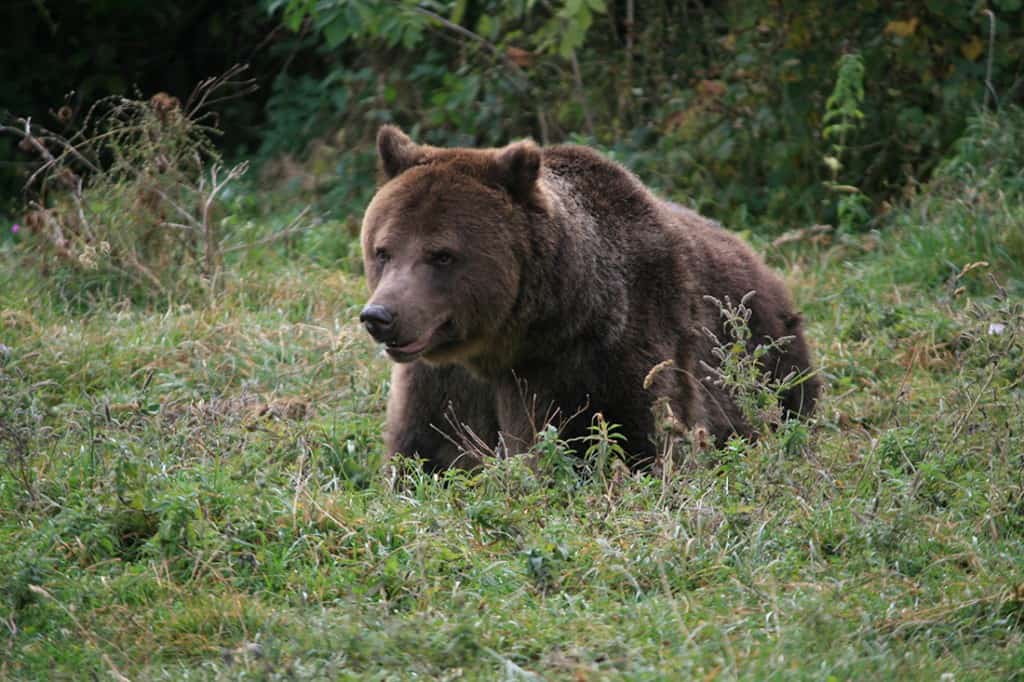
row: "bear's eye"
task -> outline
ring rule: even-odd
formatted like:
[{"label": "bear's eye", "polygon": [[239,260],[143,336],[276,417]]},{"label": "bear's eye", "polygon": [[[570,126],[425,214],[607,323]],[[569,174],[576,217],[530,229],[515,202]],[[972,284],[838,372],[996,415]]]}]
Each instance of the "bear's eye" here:
[{"label": "bear's eye", "polygon": [[451,265],[455,257],[448,251],[438,251],[430,254],[430,262],[434,265],[442,267]]},{"label": "bear's eye", "polygon": [[391,260],[391,256],[388,251],[383,248],[377,248],[375,251],[375,257],[377,262],[381,264],[385,264]]}]

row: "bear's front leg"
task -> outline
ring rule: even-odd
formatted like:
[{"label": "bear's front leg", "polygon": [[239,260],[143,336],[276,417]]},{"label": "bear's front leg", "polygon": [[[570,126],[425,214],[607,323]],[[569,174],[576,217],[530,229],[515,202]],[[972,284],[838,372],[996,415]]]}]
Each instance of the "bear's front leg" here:
[{"label": "bear's front leg", "polygon": [[552,377],[554,369],[528,377],[517,377],[500,383],[495,391],[503,449],[507,455],[527,454],[535,443],[538,432],[552,425],[559,431],[559,437],[582,457],[593,442],[590,438],[596,415],[600,413],[604,422],[614,427],[614,432],[623,438],[616,441],[626,452],[626,465],[642,470],[653,463],[657,453],[650,435],[655,432],[652,395],[643,388],[642,374],[605,371],[601,379],[588,382],[579,381],[580,373],[572,375],[573,381],[564,383],[552,392],[540,377]]},{"label": "bear's front leg", "polygon": [[[496,389],[496,401],[503,454],[507,456],[528,454],[536,442],[538,433],[550,427],[557,428],[560,439],[566,441],[574,448],[581,447],[583,438],[588,434],[596,410],[589,392],[574,386],[562,386],[556,391],[552,391],[535,375],[530,378],[515,376],[499,383]],[[548,377],[554,373],[551,369],[542,374]]]},{"label": "bear's front leg", "polygon": [[473,445],[492,448],[496,445],[498,427],[493,392],[490,387],[471,376],[465,369],[455,365],[433,366],[422,361],[393,365],[385,431],[385,444],[388,458],[398,453],[423,458],[426,471],[431,473],[453,467],[471,469],[478,467],[481,463]]}]

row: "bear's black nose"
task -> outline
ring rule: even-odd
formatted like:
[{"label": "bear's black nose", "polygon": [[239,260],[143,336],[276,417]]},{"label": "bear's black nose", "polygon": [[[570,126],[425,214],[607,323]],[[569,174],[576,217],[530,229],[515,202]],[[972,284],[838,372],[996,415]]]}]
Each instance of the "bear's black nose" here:
[{"label": "bear's black nose", "polygon": [[362,311],[359,319],[373,338],[379,342],[385,342],[391,339],[394,326],[394,315],[387,307],[380,305],[372,304],[366,306]]}]

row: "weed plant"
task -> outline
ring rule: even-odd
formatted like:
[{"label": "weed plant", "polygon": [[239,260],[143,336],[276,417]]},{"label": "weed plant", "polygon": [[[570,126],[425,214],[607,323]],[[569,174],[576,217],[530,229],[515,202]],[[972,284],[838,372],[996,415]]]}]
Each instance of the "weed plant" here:
[{"label": "weed plant", "polygon": [[220,213],[223,194],[247,171],[248,163],[226,169],[210,138],[220,132],[209,125],[213,117],[207,102],[237,95],[235,79],[243,69],[239,68],[200,84],[186,104],[163,92],[145,100],[111,97],[92,105],[81,126],[65,136],[21,118],[0,127],[0,132],[19,134],[21,147],[36,154],[40,163],[28,181],[29,208],[23,219],[26,263],[65,281],[69,287],[91,289],[166,301],[194,301],[197,293],[213,294],[220,290],[226,238]]}]

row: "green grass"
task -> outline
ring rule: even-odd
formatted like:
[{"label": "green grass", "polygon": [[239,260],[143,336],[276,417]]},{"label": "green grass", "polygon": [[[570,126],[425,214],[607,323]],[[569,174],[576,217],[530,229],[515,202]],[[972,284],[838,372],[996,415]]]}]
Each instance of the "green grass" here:
[{"label": "green grass", "polygon": [[71,283],[29,269],[10,246],[0,252],[0,645],[0,678],[259,679],[940,679],[1019,679],[1024,665],[1024,206],[1019,116],[981,120],[939,177],[891,215],[881,232],[771,250],[805,313],[829,389],[812,424],[788,426],[754,445],[735,441],[721,450],[695,453],[675,472],[583,476],[558,464],[557,442],[543,442],[540,472],[510,460],[474,476],[427,477],[405,462],[382,474],[379,445],[389,368],[353,320],[366,292],[360,277],[326,265],[300,244],[287,258],[270,247],[233,267],[224,292],[211,306],[141,305],[78,295]]}]

